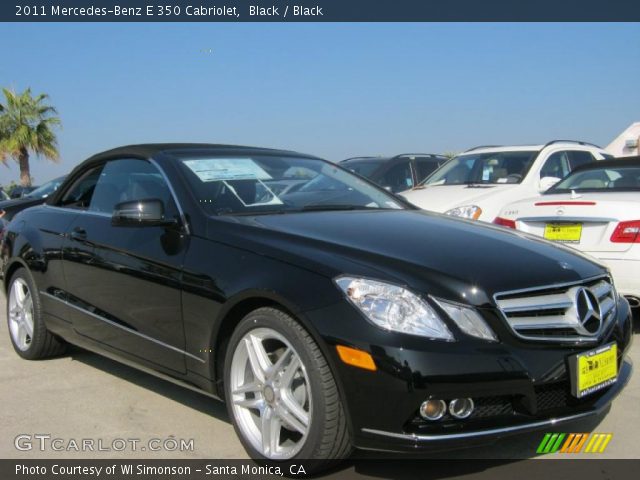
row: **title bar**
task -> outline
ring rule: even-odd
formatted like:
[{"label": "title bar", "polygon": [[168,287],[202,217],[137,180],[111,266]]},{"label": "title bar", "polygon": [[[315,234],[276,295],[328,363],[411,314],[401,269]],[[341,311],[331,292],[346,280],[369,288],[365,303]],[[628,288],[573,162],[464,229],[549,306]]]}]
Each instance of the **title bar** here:
[{"label": "title bar", "polygon": [[[495,21],[500,22],[550,21],[575,22],[640,22],[640,2],[627,0],[376,0],[284,0],[265,1],[261,0],[121,0],[115,1],[77,0],[44,1],[40,0],[16,0],[0,2],[0,21],[5,22],[437,22],[450,22],[454,21],[475,22]],[[593,33],[597,36],[597,26]]]}]

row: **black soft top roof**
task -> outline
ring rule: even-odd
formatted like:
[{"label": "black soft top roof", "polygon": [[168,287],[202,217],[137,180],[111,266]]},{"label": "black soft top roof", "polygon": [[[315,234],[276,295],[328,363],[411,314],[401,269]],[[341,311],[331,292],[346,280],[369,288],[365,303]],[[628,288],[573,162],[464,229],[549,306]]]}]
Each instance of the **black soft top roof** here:
[{"label": "black soft top roof", "polygon": [[615,168],[627,166],[634,167],[640,167],[640,156],[633,156],[631,157],[622,157],[609,160],[599,160],[587,163],[579,166],[574,169],[571,173],[587,170],[607,168]]},{"label": "black soft top roof", "polygon": [[209,153],[214,154],[248,154],[256,155],[260,154],[269,155],[295,156],[309,158],[319,158],[313,156],[292,151],[255,147],[231,145],[198,143],[155,143],[153,144],[142,144],[123,146],[108,150],[94,155],[87,160],[92,162],[106,160],[111,158],[120,157],[151,158],[159,154],[163,154],[179,156],[190,153],[195,154],[205,154]]}]

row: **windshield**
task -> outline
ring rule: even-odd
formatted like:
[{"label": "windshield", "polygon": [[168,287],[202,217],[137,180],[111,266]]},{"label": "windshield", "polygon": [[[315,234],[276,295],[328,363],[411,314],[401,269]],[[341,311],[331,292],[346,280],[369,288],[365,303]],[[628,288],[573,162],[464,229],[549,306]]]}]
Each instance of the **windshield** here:
[{"label": "windshield", "polygon": [[619,166],[621,167],[599,168],[593,168],[573,173],[569,175],[553,187],[545,192],[545,194],[560,193],[567,193],[573,191],[605,192],[634,191],[640,191],[640,166]]},{"label": "windshield", "polygon": [[50,181],[37,188],[25,195],[25,197],[34,198],[46,198],[58,188],[64,180],[65,177],[61,177]]},{"label": "windshield", "polygon": [[315,159],[261,155],[257,156],[193,158],[181,158],[182,168],[194,194],[208,214],[257,214],[282,213],[317,210],[402,209],[403,205],[396,198],[353,174],[325,161]]},{"label": "windshield", "polygon": [[505,152],[481,153],[471,153],[458,156],[443,165],[424,181],[424,185],[453,185],[476,184],[513,184],[520,183],[526,175],[537,153],[536,151],[509,151]]},{"label": "windshield", "polygon": [[369,177],[379,168],[382,163],[382,160],[354,160],[350,161],[341,162],[341,166],[364,177]]}]

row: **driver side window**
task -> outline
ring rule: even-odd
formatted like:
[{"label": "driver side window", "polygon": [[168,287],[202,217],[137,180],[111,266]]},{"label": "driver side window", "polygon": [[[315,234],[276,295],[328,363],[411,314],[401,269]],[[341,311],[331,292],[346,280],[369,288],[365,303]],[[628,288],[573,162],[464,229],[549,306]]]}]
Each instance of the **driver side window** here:
[{"label": "driver side window", "polygon": [[58,202],[57,206],[76,209],[87,210],[90,204],[103,167],[103,165],[101,165],[91,169],[75,181],[71,188],[63,195],[62,199]]},{"label": "driver side window", "polygon": [[150,199],[162,200],[165,210],[165,217],[170,218],[179,215],[169,188],[163,177],[154,165],[145,160],[135,159],[120,159],[107,162],[102,170],[89,206],[89,211],[112,214],[118,204],[122,202]]}]

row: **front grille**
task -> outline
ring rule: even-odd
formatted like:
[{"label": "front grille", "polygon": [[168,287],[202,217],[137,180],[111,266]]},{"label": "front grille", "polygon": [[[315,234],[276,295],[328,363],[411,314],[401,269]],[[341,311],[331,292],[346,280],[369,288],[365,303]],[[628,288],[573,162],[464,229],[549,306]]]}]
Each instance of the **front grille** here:
[{"label": "front grille", "polygon": [[[572,342],[579,341],[584,342],[595,341],[615,314],[616,301],[614,288],[608,278],[599,278],[587,282],[558,286],[549,286],[521,291],[505,292],[494,295],[496,303],[514,334],[522,339],[545,341]],[[599,322],[584,308],[591,305],[600,318]],[[597,299],[597,305],[594,305],[593,298]]]}]

